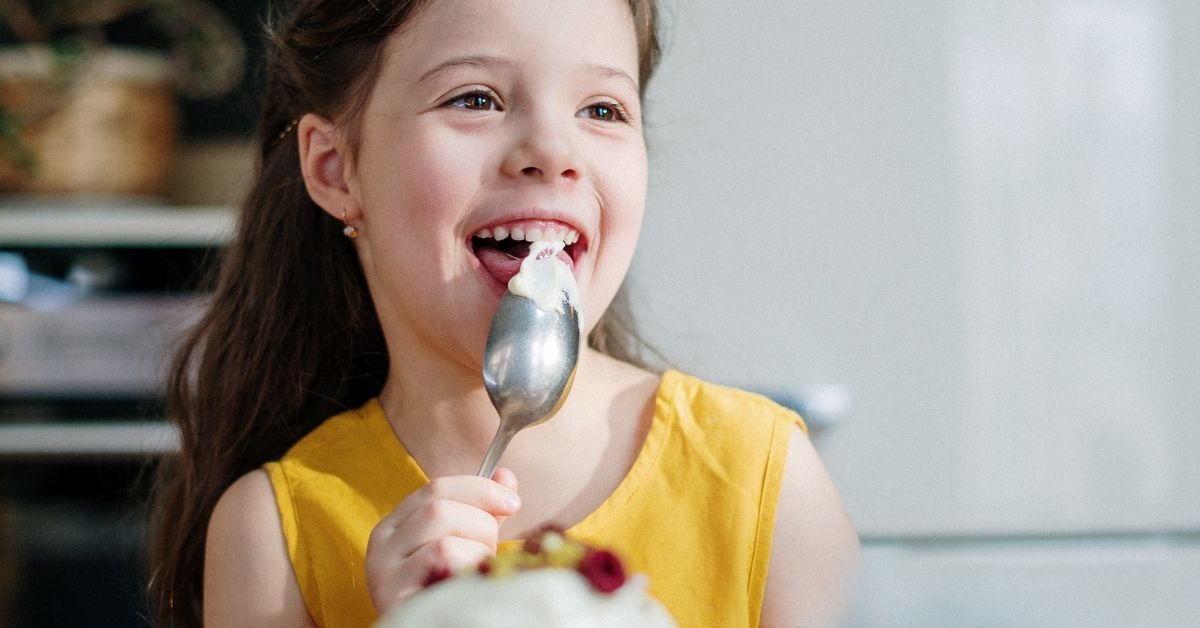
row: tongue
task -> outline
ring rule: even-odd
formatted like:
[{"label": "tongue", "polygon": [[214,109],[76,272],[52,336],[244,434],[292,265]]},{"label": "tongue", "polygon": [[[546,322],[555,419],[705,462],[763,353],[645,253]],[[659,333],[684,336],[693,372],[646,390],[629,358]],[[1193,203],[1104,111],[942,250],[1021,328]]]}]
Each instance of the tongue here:
[{"label": "tongue", "polygon": [[491,247],[481,247],[476,252],[477,257],[486,271],[502,284],[506,286],[510,279],[518,273],[521,265],[521,259]]},{"label": "tongue", "polygon": [[[474,252],[485,270],[503,285],[507,286],[509,282],[520,270],[522,259],[495,248],[485,246],[479,248]],[[569,268],[573,268],[573,260],[564,252],[559,252],[557,257],[565,263]]]}]

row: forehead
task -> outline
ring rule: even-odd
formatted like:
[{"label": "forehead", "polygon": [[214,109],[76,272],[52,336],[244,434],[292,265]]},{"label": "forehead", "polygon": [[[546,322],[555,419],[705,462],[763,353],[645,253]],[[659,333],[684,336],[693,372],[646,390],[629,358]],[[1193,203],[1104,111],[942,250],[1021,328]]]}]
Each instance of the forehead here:
[{"label": "forehead", "polygon": [[454,57],[479,56],[507,59],[523,66],[570,69],[577,66],[608,67],[618,69],[636,79],[638,75],[638,47],[632,14],[627,0],[435,0],[428,3],[387,44],[389,69],[415,79],[434,66]]}]

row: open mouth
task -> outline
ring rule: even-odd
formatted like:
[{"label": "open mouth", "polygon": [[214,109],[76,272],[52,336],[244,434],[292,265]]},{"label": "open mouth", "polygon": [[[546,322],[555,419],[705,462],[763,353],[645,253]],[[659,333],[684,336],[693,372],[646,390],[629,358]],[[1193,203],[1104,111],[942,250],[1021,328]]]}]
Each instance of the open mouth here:
[{"label": "open mouth", "polygon": [[586,249],[582,236],[578,231],[562,223],[542,220],[526,220],[506,223],[479,230],[470,239],[470,247],[485,271],[503,286],[507,286],[510,279],[519,272],[522,260],[529,254],[531,244],[538,241],[561,242],[565,245],[558,257],[572,269],[575,262]]}]

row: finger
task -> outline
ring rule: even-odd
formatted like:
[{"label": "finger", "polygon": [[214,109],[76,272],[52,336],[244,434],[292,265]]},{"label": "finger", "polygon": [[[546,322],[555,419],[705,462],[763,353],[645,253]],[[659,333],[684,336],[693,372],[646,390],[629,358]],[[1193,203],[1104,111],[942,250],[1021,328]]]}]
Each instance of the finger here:
[{"label": "finger", "polygon": [[[444,568],[454,572],[474,568],[483,560],[495,554],[495,548],[476,541],[459,537],[443,537],[425,545],[412,557],[427,568]],[[422,572],[420,577],[424,578],[425,572]]]},{"label": "finger", "polygon": [[401,556],[408,556],[427,544],[446,537],[458,537],[478,542],[494,549],[498,540],[499,524],[495,516],[474,506],[447,499],[439,499],[428,502],[426,506],[398,525],[390,539],[395,541],[395,551]]},{"label": "finger", "polygon": [[[505,467],[498,467],[492,476],[492,480],[510,490],[514,493],[518,493],[519,487],[517,479],[514,473],[509,469]],[[508,515],[496,515],[497,524],[501,525],[507,520]]]},{"label": "finger", "polygon": [[492,480],[510,490],[514,493],[517,493],[519,489],[518,481],[514,473],[506,467],[498,467],[492,476]]},{"label": "finger", "polygon": [[417,592],[423,587],[427,577],[434,571],[446,570],[453,573],[473,569],[485,559],[495,554],[493,549],[474,541],[456,537],[444,537],[433,542],[427,543],[411,556],[399,562],[398,577],[394,582],[395,589],[392,598],[397,601],[408,597]]},{"label": "finger", "polygon": [[[494,516],[473,506],[448,500],[435,500],[403,522],[389,534],[378,534],[374,530],[368,541],[366,556],[368,575],[374,574],[375,581],[402,581],[405,587],[412,584],[411,566],[413,557],[425,557],[423,562],[415,563],[422,569],[449,564],[442,559],[451,555],[450,551],[465,541],[473,543],[493,553],[498,542],[499,524]],[[448,543],[445,539],[460,539]]]},{"label": "finger", "polygon": [[376,526],[388,531],[397,527],[416,512],[426,507],[429,502],[440,499],[450,500],[468,504],[495,515],[510,515],[520,507],[520,499],[515,491],[489,479],[475,476],[446,476],[436,478],[407,497]]},{"label": "finger", "polygon": [[401,566],[402,576],[402,589],[419,589],[431,572],[446,570],[452,573],[474,569],[483,561],[495,554],[494,549],[474,541],[457,537],[444,537],[426,544],[411,556],[403,561]]}]

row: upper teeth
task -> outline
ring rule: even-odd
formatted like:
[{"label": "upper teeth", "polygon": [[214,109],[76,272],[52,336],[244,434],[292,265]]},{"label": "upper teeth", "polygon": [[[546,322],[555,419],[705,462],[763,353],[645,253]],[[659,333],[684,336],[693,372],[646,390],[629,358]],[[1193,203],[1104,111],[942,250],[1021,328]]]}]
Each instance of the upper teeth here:
[{"label": "upper teeth", "polygon": [[498,226],[492,229],[483,229],[476,233],[474,237],[489,239],[503,240],[511,237],[513,240],[533,242],[540,241],[561,242],[568,245],[576,243],[581,235],[577,231],[567,228],[555,227],[543,228],[533,227],[526,229],[514,226],[511,230],[502,226]]}]

